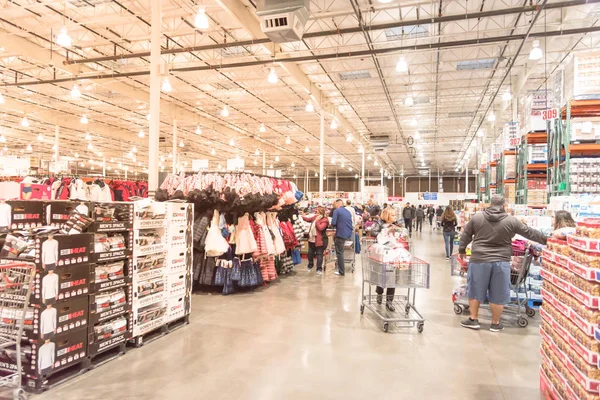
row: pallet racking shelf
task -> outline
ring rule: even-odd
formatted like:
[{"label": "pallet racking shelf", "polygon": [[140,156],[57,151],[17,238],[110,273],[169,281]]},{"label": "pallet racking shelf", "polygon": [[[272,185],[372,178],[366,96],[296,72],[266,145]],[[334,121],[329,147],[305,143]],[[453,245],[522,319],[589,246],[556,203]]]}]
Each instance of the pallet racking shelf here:
[{"label": "pallet racking shelf", "polygon": [[[517,152],[517,159],[516,202],[518,204],[526,204],[530,205],[529,193],[530,189],[529,181],[542,179],[547,180],[547,175],[548,163],[529,163],[529,157],[528,146],[535,144],[546,144],[548,136],[546,132],[530,132],[522,136],[522,140]],[[540,205],[536,203],[535,205]]]}]

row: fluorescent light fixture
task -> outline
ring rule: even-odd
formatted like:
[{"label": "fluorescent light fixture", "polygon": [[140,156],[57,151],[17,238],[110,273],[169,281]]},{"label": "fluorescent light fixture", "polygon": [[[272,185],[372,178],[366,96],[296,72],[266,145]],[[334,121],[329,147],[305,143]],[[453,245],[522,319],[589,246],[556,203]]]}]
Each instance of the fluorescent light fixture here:
[{"label": "fluorescent light fixture", "polygon": [[274,67],[270,67],[270,72],[268,76],[268,82],[271,84],[277,84],[278,80],[278,77]]},{"label": "fluorescent light fixture", "polygon": [[194,24],[194,25],[197,29],[201,29],[204,30],[209,28],[209,20],[206,14],[206,11],[204,7],[199,7],[198,11],[195,17]]},{"label": "fluorescent light fixture", "polygon": [[67,48],[72,46],[72,40],[70,36],[68,34],[66,27],[63,26],[56,37],[56,43],[60,46]]},{"label": "fluorescent light fixture", "polygon": [[221,111],[221,116],[224,117],[228,117],[230,114],[229,110],[227,105],[224,105],[223,109]]},{"label": "fluorescent light fixture", "polygon": [[408,65],[406,59],[403,57],[405,56],[401,56],[398,61],[396,65],[396,71],[400,73],[407,73],[408,71]]},{"label": "fluorescent light fixture", "polygon": [[161,90],[165,92],[170,92],[172,91],[172,87],[170,83],[170,81],[168,77],[164,77],[162,85]]},{"label": "fluorescent light fixture", "polygon": [[80,98],[81,96],[81,92],[77,84],[75,84],[70,92],[71,98],[75,100]]},{"label": "fluorescent light fixture", "polygon": [[539,40],[534,40],[532,44],[532,48],[529,55],[529,60],[535,61],[540,60],[543,56],[543,52],[541,48],[540,49],[540,44]]},{"label": "fluorescent light fixture", "polygon": [[312,100],[308,100],[308,101],[306,105],[305,111],[308,112],[314,112],[314,106],[311,101]]}]

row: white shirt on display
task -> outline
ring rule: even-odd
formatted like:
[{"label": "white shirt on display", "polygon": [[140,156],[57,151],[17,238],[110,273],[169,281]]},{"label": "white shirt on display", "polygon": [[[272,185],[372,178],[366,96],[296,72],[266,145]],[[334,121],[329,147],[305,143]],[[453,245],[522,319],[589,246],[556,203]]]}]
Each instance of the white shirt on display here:
[{"label": "white shirt on display", "polygon": [[42,335],[46,335],[55,331],[57,326],[57,308],[51,307],[43,311],[40,316],[40,328]]},{"label": "white shirt on display", "polygon": [[57,297],[59,290],[59,278],[57,274],[53,273],[48,273],[42,280],[42,299],[52,299]]},{"label": "white shirt on display", "polygon": [[7,203],[2,202],[4,203],[0,203],[0,227],[9,227],[11,224],[12,211],[12,207]]},{"label": "white shirt on display", "polygon": [[49,342],[43,345],[39,348],[38,355],[38,370],[42,370],[53,366],[55,359],[55,343]]},{"label": "white shirt on display", "polygon": [[57,264],[58,260],[58,241],[54,239],[47,239],[42,245],[42,264],[46,265],[47,264]]}]

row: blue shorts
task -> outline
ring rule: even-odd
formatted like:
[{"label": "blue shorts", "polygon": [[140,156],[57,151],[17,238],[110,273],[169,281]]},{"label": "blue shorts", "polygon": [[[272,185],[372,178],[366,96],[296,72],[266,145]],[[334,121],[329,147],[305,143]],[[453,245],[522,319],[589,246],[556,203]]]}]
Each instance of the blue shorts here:
[{"label": "blue shorts", "polygon": [[489,301],[489,303],[502,305],[507,304],[510,300],[510,262],[476,263],[471,261],[468,266],[467,283],[467,293],[469,299],[475,299],[481,302]]}]

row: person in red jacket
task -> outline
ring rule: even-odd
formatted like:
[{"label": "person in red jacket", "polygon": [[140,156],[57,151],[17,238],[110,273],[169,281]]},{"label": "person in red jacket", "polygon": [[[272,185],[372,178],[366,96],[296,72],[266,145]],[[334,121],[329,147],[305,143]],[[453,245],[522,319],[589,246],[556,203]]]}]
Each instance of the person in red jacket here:
[{"label": "person in red jacket", "polygon": [[316,216],[307,218],[304,216],[304,220],[311,223],[309,230],[308,243],[309,247],[308,252],[308,271],[311,272],[314,265],[314,257],[317,256],[317,274],[319,277],[322,273],[323,259],[323,255],[328,243],[328,239],[326,231],[329,224],[329,220],[326,214],[325,208],[318,206]]}]

